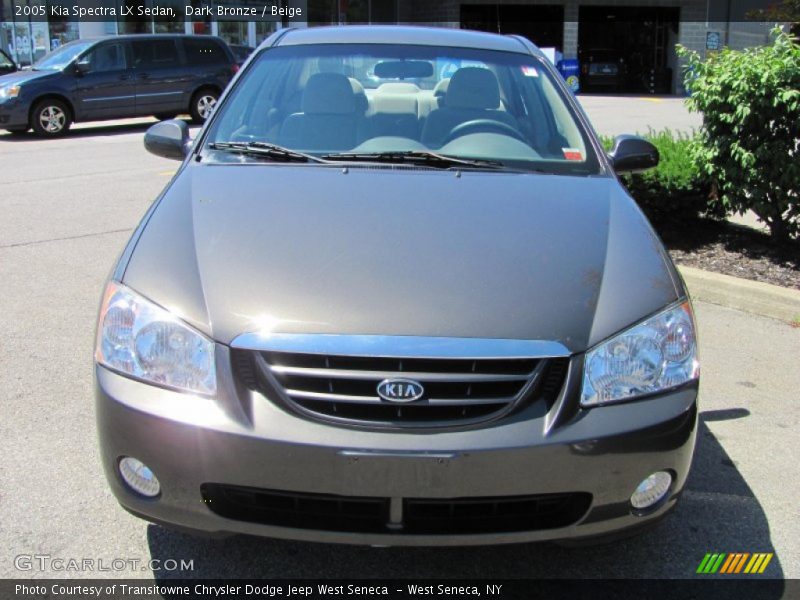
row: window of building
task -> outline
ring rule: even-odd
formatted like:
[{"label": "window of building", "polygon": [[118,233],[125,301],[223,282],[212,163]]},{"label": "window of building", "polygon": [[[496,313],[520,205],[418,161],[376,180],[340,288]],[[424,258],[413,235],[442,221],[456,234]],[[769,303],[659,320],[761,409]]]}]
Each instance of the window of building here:
[{"label": "window of building", "polygon": [[343,23],[397,23],[398,0],[307,0],[308,22],[316,24]]},{"label": "window of building", "polygon": [[248,22],[220,20],[218,23],[218,35],[224,39],[228,44],[243,45],[248,45]]},{"label": "window of building", "polygon": [[152,17],[142,16],[138,14],[140,8],[148,8],[149,0],[121,0],[120,4],[122,8],[120,12],[121,16],[119,22],[119,33],[124,34],[132,34],[153,33],[153,28]]},{"label": "window of building", "polygon": [[185,33],[184,0],[160,0],[157,4],[159,8],[172,8],[173,17],[167,16],[157,16],[153,18],[154,22],[154,33]]}]

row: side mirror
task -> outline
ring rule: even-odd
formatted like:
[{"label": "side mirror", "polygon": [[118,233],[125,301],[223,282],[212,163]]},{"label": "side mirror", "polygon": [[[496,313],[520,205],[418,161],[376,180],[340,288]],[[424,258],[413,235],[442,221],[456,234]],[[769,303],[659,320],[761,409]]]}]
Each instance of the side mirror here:
[{"label": "side mirror", "polygon": [[90,72],[91,68],[91,62],[87,59],[83,59],[75,63],[75,70],[78,75],[84,75]]},{"label": "side mirror", "polygon": [[190,144],[188,125],[184,121],[173,119],[157,123],[150,127],[145,134],[144,141],[145,148],[151,153],[161,157],[178,160],[183,160],[189,152]]},{"label": "side mirror", "polygon": [[608,156],[614,169],[618,173],[627,173],[643,171],[657,166],[659,162],[659,152],[654,145],[641,137],[629,135],[620,135],[615,138],[614,145]]}]

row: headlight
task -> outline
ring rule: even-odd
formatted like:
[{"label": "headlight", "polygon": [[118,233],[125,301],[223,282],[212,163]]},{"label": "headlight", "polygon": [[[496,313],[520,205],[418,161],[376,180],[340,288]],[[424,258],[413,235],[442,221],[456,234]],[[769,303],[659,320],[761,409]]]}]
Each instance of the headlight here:
[{"label": "headlight", "polygon": [[214,394],[216,390],[216,376],[214,352],[214,343],[182,322],[166,310],[141,297],[125,286],[111,281],[106,290],[101,307],[98,327],[95,356],[97,362],[109,368],[150,383],[201,394]]},{"label": "headlight", "polygon": [[694,322],[690,304],[688,301],[664,311],[598,345],[586,354],[584,368],[581,405],[587,407],[620,401],[674,387],[698,377],[699,365],[697,358]]},{"label": "headlight", "polygon": [[19,95],[20,89],[21,89],[19,85],[12,85],[8,86],[0,87],[0,98],[15,98]]}]

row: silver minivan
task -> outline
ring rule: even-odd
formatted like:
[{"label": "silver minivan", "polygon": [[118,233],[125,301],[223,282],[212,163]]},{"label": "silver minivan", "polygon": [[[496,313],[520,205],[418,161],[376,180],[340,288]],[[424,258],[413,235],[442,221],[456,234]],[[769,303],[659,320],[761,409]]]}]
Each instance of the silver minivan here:
[{"label": "silver minivan", "polygon": [[115,266],[101,300],[95,357],[97,415],[103,462],[110,487],[125,510],[150,521],[212,535],[243,533],[281,538],[379,545],[490,544],[542,540],[591,541],[628,534],[655,523],[673,509],[686,481],[695,445],[699,370],[692,309],[684,284],[649,223],[616,176],[657,165],[657,150],[643,139],[621,135],[607,155],[578,104],[545,56],[524,38],[448,29],[356,26],[283,30],[266,40],[247,61],[194,141],[182,120],[154,124],[144,139],[149,151],[183,162],[145,216]]}]

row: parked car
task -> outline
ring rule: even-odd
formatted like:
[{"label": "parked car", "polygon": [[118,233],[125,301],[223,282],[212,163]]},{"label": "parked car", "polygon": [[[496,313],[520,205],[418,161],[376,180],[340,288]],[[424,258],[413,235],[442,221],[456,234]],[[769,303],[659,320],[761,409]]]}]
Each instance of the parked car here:
[{"label": "parked car", "polygon": [[229,44],[229,48],[230,48],[233,54],[238,65],[241,66],[255,49],[249,46],[233,44]]},{"label": "parked car", "polygon": [[16,64],[9,55],[5,53],[1,48],[0,51],[0,75],[3,75],[16,72],[18,68]]},{"label": "parked car", "polygon": [[610,49],[594,49],[582,50],[578,53],[581,67],[581,83],[585,90],[602,90],[618,92],[622,90],[626,80],[627,72],[624,58],[618,51]]},{"label": "parked car", "polygon": [[71,42],[50,53],[34,64],[31,70],[0,77],[0,127],[15,132],[24,132],[31,128],[41,136],[56,136],[64,134],[73,122],[123,118],[150,115],[164,120],[188,112],[196,122],[202,122],[210,115],[217,100],[237,68],[233,55],[222,39],[208,36],[157,35],[132,35]]},{"label": "parked car", "polygon": [[[247,70],[240,71],[193,142],[184,121],[158,122],[144,136],[149,151],[183,162],[128,242],[102,296],[96,339],[95,395],[102,461],[110,488],[124,509],[153,522],[210,534],[244,533],[281,538],[378,545],[450,545],[503,543],[550,539],[580,541],[630,534],[657,522],[675,506],[689,473],[697,430],[698,367],[693,314],[686,288],[655,232],[616,176],[657,165],[659,152],[645,139],[620,135],[608,156],[564,81],[542,53],[524,38],[442,28],[368,27],[286,29],[264,41]],[[441,105],[435,93],[452,72]]]}]

